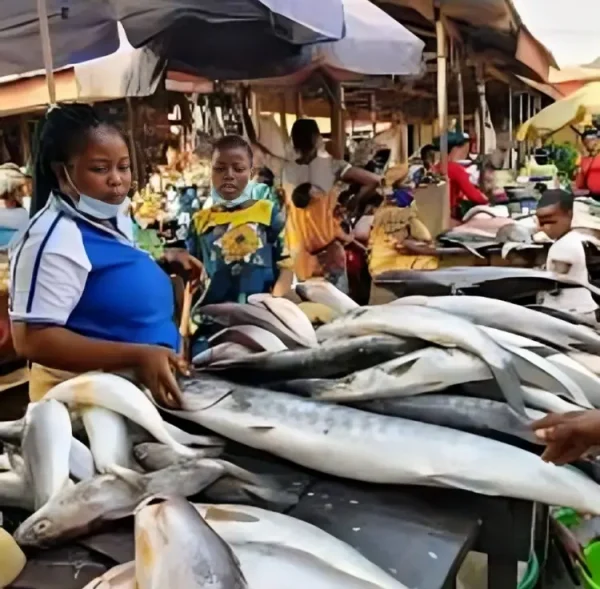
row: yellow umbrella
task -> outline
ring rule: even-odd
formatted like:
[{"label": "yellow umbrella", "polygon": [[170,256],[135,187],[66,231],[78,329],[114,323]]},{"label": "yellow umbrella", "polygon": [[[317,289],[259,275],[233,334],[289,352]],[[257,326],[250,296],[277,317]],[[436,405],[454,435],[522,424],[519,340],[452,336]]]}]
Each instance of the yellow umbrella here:
[{"label": "yellow umbrella", "polygon": [[517,133],[517,140],[522,141],[528,138],[534,139],[540,137],[546,137],[568,125],[575,125],[583,122],[592,115],[600,114],[600,82],[591,82],[569,96],[550,105],[522,124]]}]

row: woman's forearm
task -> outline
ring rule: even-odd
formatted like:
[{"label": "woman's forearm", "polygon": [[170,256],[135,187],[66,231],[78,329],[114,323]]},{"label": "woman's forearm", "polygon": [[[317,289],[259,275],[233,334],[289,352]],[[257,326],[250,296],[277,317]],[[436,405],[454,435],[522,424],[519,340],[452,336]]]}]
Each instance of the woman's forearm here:
[{"label": "woman's forearm", "polygon": [[278,279],[275,284],[273,288],[272,295],[281,297],[285,295],[291,290],[293,281],[293,271],[290,269],[282,268],[279,275]]},{"label": "woman's forearm", "polygon": [[96,370],[115,371],[132,368],[136,366],[144,346],[140,345],[98,340],[80,335],[61,327],[35,327],[20,323],[12,323],[13,338],[16,351],[22,356],[29,360],[54,369],[76,372],[84,372]]}]

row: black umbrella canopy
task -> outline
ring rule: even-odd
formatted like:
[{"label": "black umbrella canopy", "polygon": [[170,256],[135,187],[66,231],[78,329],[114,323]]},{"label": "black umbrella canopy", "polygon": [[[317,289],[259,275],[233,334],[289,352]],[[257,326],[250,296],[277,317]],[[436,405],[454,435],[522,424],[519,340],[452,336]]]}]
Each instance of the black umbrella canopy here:
[{"label": "black umbrella canopy", "polygon": [[[137,48],[148,43],[165,58],[179,64],[184,68],[216,78],[244,78],[285,73],[303,65],[311,57],[301,49],[307,44],[342,38],[344,31],[342,0],[320,0],[318,14],[308,9],[312,3],[296,0],[45,0],[49,26],[53,65],[55,69],[110,54],[119,47],[117,21],[121,20],[131,44]],[[1,0],[0,5],[0,76],[15,74],[41,69],[44,63],[41,45],[37,0]]]}]

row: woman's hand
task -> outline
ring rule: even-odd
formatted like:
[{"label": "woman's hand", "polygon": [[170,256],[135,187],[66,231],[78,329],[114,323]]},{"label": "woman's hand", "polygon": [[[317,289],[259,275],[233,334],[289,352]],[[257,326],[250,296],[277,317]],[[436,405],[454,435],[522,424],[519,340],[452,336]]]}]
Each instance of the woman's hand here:
[{"label": "woman's hand", "polygon": [[190,254],[187,250],[178,248],[166,248],[163,253],[162,260],[170,264],[177,263],[184,267],[183,268],[191,273],[193,283],[194,282],[199,281],[202,277],[204,273],[204,267],[201,261]]},{"label": "woman's hand", "polygon": [[173,369],[182,374],[188,374],[187,363],[172,350],[159,346],[140,346],[136,364],[136,374],[142,384],[147,387],[158,404],[171,408],[180,408],[182,404],[182,395],[176,380]]},{"label": "woman's hand", "polygon": [[532,428],[539,439],[547,445],[542,457],[546,461],[561,465],[566,464],[578,459],[585,454],[594,446],[600,444],[600,410],[583,410],[561,414],[550,414],[532,424]]}]

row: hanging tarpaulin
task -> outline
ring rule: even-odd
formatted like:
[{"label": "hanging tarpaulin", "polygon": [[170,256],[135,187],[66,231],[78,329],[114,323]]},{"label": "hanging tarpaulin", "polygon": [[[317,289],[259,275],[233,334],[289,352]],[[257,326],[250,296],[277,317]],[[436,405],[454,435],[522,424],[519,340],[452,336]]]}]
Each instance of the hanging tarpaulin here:
[{"label": "hanging tarpaulin", "polygon": [[312,14],[296,0],[108,0],[1,0],[0,5],[0,77],[42,69],[45,65],[42,52],[38,3],[42,2],[47,15],[52,62],[55,69],[101,57],[115,52],[119,46],[117,23],[121,19],[131,45],[140,47],[151,41],[155,47],[163,51],[161,57],[178,61],[192,70],[223,78],[237,71],[239,77],[247,77],[255,71],[262,71],[282,63],[284,69],[297,66],[302,57],[302,46],[307,43],[340,39],[344,31],[343,8],[342,0],[319,0],[319,9]]}]

